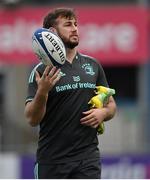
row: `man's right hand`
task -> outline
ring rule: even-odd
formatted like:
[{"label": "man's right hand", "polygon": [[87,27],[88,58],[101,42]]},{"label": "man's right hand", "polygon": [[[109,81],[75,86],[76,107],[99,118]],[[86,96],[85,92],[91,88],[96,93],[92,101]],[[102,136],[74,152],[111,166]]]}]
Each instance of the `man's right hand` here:
[{"label": "man's right hand", "polygon": [[45,95],[48,94],[48,93],[54,86],[59,80],[61,76],[60,75],[60,69],[56,69],[56,67],[47,66],[44,71],[42,76],[41,78],[39,74],[36,70],[36,81],[38,86],[38,90],[41,94]]}]

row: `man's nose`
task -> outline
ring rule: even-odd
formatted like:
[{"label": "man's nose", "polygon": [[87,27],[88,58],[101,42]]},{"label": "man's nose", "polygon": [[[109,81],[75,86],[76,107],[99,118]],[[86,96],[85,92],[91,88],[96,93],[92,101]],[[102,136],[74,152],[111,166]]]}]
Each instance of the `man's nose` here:
[{"label": "man's nose", "polygon": [[72,29],[73,31],[77,31],[77,26],[76,25],[72,25]]}]

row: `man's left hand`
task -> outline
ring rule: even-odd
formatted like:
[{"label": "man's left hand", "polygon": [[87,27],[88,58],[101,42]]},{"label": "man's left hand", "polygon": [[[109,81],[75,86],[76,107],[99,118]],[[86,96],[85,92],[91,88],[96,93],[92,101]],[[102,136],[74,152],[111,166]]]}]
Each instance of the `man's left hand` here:
[{"label": "man's left hand", "polygon": [[98,109],[100,108],[95,108],[91,109],[87,111],[86,111],[82,113],[86,116],[80,119],[81,124],[93,127],[93,128],[97,128],[100,123],[102,123],[105,118],[105,115],[104,108]]}]

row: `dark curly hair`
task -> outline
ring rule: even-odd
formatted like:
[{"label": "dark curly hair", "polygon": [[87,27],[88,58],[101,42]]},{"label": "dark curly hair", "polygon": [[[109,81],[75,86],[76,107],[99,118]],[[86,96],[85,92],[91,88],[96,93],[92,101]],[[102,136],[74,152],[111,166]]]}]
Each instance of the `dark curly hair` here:
[{"label": "dark curly hair", "polygon": [[45,28],[50,29],[48,28],[53,27],[57,25],[57,23],[56,19],[59,17],[65,17],[67,19],[77,19],[76,16],[74,9],[70,8],[57,8],[55,9],[54,9],[45,16],[43,22],[43,28]]}]

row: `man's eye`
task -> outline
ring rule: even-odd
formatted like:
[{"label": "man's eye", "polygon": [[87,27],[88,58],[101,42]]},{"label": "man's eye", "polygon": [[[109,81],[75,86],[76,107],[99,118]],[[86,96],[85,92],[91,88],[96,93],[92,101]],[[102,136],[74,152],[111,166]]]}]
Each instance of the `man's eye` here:
[{"label": "man's eye", "polygon": [[68,24],[65,24],[65,26],[70,26],[70,23],[66,23]]}]

